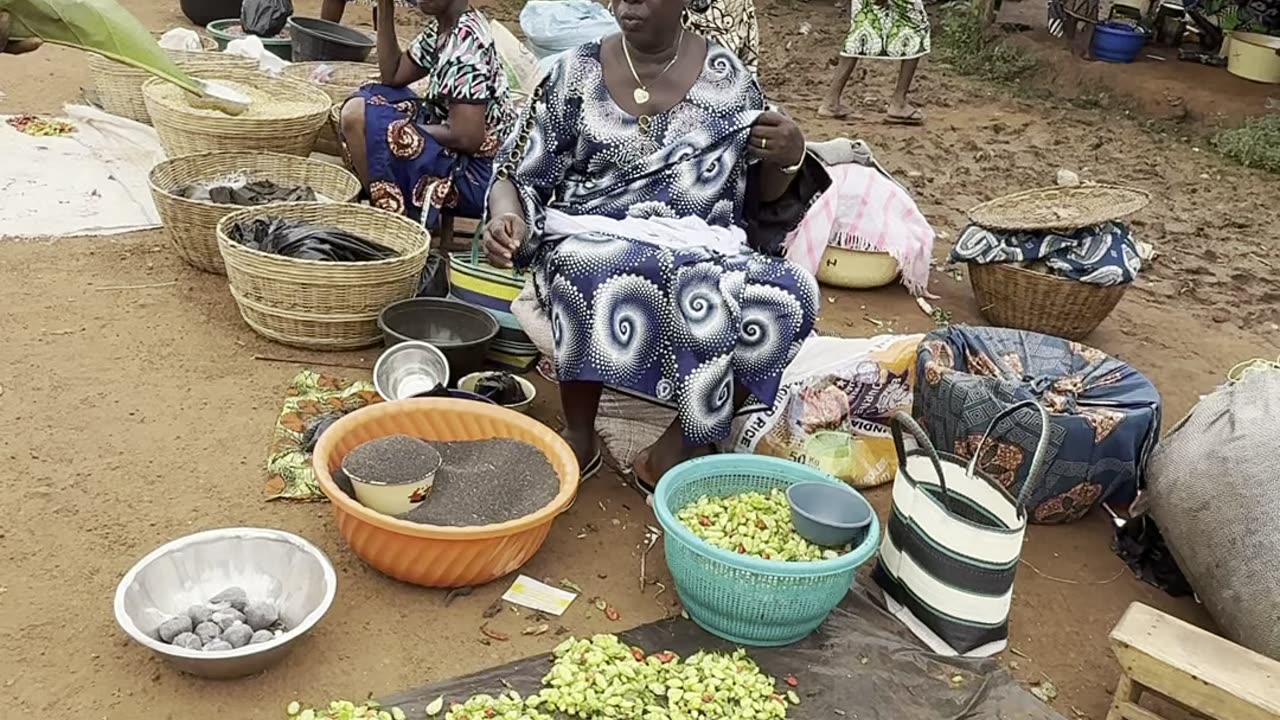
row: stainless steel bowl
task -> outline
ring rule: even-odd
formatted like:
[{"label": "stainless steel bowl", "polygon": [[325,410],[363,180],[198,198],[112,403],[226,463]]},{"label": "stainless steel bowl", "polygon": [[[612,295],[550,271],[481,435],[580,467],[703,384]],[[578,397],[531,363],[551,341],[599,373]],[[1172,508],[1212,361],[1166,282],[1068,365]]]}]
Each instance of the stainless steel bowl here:
[{"label": "stainless steel bowl", "polygon": [[443,353],[432,344],[421,341],[405,341],[385,350],[377,360],[373,374],[375,387],[380,396],[389,401],[411,398],[448,384],[450,375],[449,365]]},{"label": "stainless steel bowl", "polygon": [[[115,593],[114,610],[117,622],[128,635],[182,671],[207,678],[226,679],[255,674],[281,660],[330,608],[336,592],[336,574],[328,558],[311,543],[293,534],[264,528],[225,528],[188,535],[161,546],[140,560],[124,575]],[[271,641],[222,652],[210,653],[178,647],[160,641],[156,629],[167,618],[184,613],[189,606],[204,603],[211,597],[229,586],[241,586],[250,598],[274,600],[287,631]]]}]

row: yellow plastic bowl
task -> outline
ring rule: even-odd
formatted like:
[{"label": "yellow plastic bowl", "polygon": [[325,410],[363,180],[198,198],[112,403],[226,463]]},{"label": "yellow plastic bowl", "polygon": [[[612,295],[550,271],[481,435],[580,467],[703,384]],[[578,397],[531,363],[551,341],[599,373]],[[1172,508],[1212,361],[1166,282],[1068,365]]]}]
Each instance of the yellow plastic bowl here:
[{"label": "yellow plastic bowl", "polygon": [[[521,389],[525,397],[522,402],[501,406],[514,411],[527,414],[536,396],[536,388],[531,382],[520,376],[511,375]],[[476,392],[476,384],[486,376],[494,373],[490,371],[481,371],[466,375],[459,379],[457,387],[461,390],[472,393]]]},{"label": "yellow plastic bowl", "polygon": [[867,289],[881,287],[889,284],[897,277],[899,270],[896,260],[886,252],[858,251],[829,246],[825,250],[817,274],[818,281],[829,286],[852,289]]}]

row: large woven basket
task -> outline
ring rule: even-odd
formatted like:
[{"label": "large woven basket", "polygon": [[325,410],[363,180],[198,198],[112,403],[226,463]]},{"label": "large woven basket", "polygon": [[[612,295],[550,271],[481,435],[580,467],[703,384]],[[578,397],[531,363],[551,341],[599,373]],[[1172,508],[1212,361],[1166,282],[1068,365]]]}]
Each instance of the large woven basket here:
[{"label": "large woven basket", "polygon": [[[367,347],[383,340],[377,324],[378,313],[387,305],[415,295],[431,238],[419,224],[403,216],[356,204],[283,203],[237,211],[226,216],[217,225],[218,241],[232,293],[246,322],[256,331],[272,340],[293,346],[322,350],[341,350]],[[328,262],[293,259],[251,249],[229,239],[228,230],[234,224],[264,217],[279,217],[338,227],[401,252],[399,258],[372,262]]]},{"label": "large woven basket", "polygon": [[169,159],[154,166],[149,176],[151,191],[171,244],[184,261],[201,271],[224,274],[225,270],[217,239],[217,224],[223,217],[240,209],[236,206],[186,199],[173,193],[177,188],[196,182],[206,181],[242,171],[254,179],[268,179],[280,185],[307,185],[326,200],[345,203],[354,201],[361,190],[359,180],[347,170],[329,163],[290,155],[255,152],[209,152]]},{"label": "large woven basket", "polygon": [[1009,263],[971,264],[968,266],[971,286],[983,317],[993,325],[1037,332],[1073,340],[1081,340],[1091,333],[1112,311],[1128,288],[1128,284],[1102,286],[1032,271]]},{"label": "large woven basket", "polygon": [[278,101],[304,104],[304,109],[288,117],[211,116],[189,109],[167,106],[155,100],[155,94],[165,81],[158,79],[149,80],[142,86],[147,108],[165,151],[171,157],[210,151],[264,151],[303,156],[310,155],[318,133],[327,120],[331,104],[328,95],[312,85],[284,78],[272,78],[255,71],[222,71],[201,74],[202,79],[231,81],[251,86],[270,95]]},{"label": "large woven basket", "polygon": [[[283,73],[286,77],[311,84],[327,93],[337,108],[362,85],[368,82],[377,81],[380,77],[378,67],[369,63],[347,62],[298,62],[286,67]],[[337,134],[337,123],[331,111],[329,122],[320,130],[314,150],[333,156],[341,156],[341,150]],[[312,72],[322,66],[330,68],[333,73],[328,82],[317,82],[310,80]]]},{"label": "large woven basket", "polygon": [[[106,112],[147,124],[150,120],[142,93],[142,85],[153,76],[143,70],[94,54],[89,54],[88,63],[98,101]],[[215,52],[216,44],[211,38],[201,38],[207,52],[172,50],[166,50],[167,54],[184,69],[194,74],[226,70],[243,71],[255,69],[258,64],[254,60]]]}]

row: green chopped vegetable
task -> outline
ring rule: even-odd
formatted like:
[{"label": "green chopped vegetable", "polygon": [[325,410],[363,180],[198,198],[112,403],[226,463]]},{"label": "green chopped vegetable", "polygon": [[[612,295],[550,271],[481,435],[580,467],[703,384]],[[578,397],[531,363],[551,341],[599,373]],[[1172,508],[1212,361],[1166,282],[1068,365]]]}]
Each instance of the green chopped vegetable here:
[{"label": "green chopped vegetable", "polygon": [[148,72],[197,95],[202,93],[196,81],[180,68],[159,46],[154,38],[132,14],[114,0],[0,0],[0,10],[9,11],[11,22],[10,34],[13,40],[37,37],[47,42],[89,51]]},{"label": "green chopped vegetable", "polygon": [[769,560],[806,562],[835,558],[850,551],[851,547],[827,548],[810,543],[796,532],[792,523],[790,506],[783,490],[775,489],[767,493],[751,492],[721,497],[703,496],[678,511],[677,517],[698,538],[718,548]]},{"label": "green chopped vegetable", "polygon": [[444,696],[442,695],[427,705],[425,709],[426,714],[431,717],[437,716],[443,708],[444,702]]}]

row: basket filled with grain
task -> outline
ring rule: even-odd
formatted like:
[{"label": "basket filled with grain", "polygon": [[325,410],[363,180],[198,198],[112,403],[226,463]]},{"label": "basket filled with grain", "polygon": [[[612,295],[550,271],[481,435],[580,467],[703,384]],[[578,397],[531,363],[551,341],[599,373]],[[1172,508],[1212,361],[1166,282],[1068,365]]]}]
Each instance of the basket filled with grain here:
[{"label": "basket filled with grain", "polygon": [[[431,238],[419,224],[403,216],[361,205],[330,203],[281,203],[239,210],[224,217],[217,224],[218,243],[232,294],[244,319],[257,333],[283,344],[316,350],[346,350],[371,346],[383,340],[377,319],[383,307],[415,295]],[[340,236],[333,242],[345,248],[355,245],[374,252],[360,261],[350,261],[344,253],[312,252],[309,238],[317,235]],[[261,242],[263,231],[271,232],[283,225],[286,242],[270,248],[271,242]],[[290,256],[301,244],[305,251]]]},{"label": "basket filled with grain", "polygon": [[157,164],[148,175],[151,193],[171,245],[183,260],[201,271],[225,274],[216,232],[218,222],[227,215],[242,208],[243,198],[217,192],[217,188],[233,187],[233,183],[250,187],[267,181],[279,188],[311,192],[309,196],[317,200],[344,203],[353,202],[360,192],[359,180],[348,171],[333,164],[292,155],[257,152],[220,152],[216,151],[176,157]]},{"label": "basket filled with grain", "polygon": [[228,115],[221,110],[203,107],[195,96],[176,86],[158,78],[147,81],[142,87],[147,108],[165,151],[171,157],[209,151],[267,151],[306,157],[310,154],[318,133],[327,120],[332,102],[328,95],[309,84],[285,78],[272,78],[255,71],[221,71],[199,74],[199,79],[211,81],[249,98],[248,110],[238,115]]},{"label": "basket filled with grain", "polygon": [[[286,77],[311,84],[327,93],[337,109],[363,84],[379,81],[380,76],[377,66],[360,62],[298,62],[286,67],[282,73]],[[334,156],[341,156],[341,150],[337,133],[336,111],[330,113],[330,120],[320,132],[316,142],[315,151]]]},{"label": "basket filled with grain", "polygon": [[[151,123],[142,93],[142,85],[153,76],[143,70],[96,54],[89,54],[88,64],[95,92],[99,102],[107,112],[139,122]],[[180,67],[190,73],[199,74],[226,70],[247,71],[256,69],[257,64],[255,60],[216,52],[216,42],[206,37],[201,37],[205,51],[164,50]]]}]

